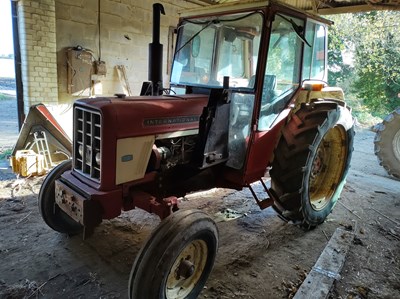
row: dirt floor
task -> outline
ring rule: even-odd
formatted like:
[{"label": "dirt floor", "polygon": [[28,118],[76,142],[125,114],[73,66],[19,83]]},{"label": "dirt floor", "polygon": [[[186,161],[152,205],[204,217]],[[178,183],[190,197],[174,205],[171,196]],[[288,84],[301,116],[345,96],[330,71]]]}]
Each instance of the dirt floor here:
[{"label": "dirt floor", "polygon": [[[346,187],[339,202],[325,223],[308,232],[280,220],[271,208],[260,212],[249,191],[234,192],[220,189],[189,196],[182,201],[181,208],[197,208],[207,212],[218,221],[220,244],[215,267],[199,298],[291,298],[306,275],[312,268],[331,236],[338,227],[355,229],[356,237],[349,251],[340,279],[336,282],[330,294],[330,298],[400,298],[400,182],[389,177],[379,165],[373,153],[373,133],[366,130],[359,130],[356,135],[355,150]],[[50,230],[40,217],[37,206],[37,196],[43,178],[17,179],[4,169],[0,175],[0,298],[126,298],[129,273],[136,255],[150,233],[159,222],[157,217],[138,210],[128,212],[113,220],[104,222],[90,239],[83,241],[81,236],[69,237]],[[235,211],[242,217],[229,221],[221,221],[218,213],[227,209]],[[260,185],[256,189],[261,191]]]}]

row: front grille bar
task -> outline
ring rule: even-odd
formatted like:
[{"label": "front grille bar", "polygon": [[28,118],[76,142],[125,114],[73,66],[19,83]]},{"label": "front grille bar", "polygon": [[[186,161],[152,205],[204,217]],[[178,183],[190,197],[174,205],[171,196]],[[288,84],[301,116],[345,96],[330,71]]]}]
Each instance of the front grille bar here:
[{"label": "front grille bar", "polygon": [[95,155],[100,152],[101,142],[101,117],[99,112],[90,110],[77,106],[75,107],[74,122],[74,166],[75,170],[92,179],[99,181],[100,179],[101,167],[96,162]]}]

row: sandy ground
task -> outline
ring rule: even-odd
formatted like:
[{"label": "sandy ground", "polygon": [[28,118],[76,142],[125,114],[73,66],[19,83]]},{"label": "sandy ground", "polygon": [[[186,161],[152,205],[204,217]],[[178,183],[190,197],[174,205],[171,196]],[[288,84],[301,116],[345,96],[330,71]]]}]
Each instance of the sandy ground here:
[{"label": "sandy ground", "polygon": [[[339,202],[325,223],[308,232],[280,220],[271,208],[260,212],[249,191],[234,192],[220,189],[191,196],[181,203],[181,208],[197,208],[207,212],[218,221],[220,244],[215,267],[199,298],[251,298],[255,299],[276,298],[291,298],[298,286],[313,266],[337,227],[354,228],[356,235],[355,242],[351,245],[340,279],[334,285],[329,298],[400,298],[400,182],[389,177],[379,165],[373,153],[373,132],[359,131],[356,136],[355,151],[347,184]],[[127,285],[131,266],[139,249],[159,221],[157,217],[138,210],[128,212],[110,221],[104,221],[91,238],[85,241],[79,235],[71,238],[53,231],[45,225],[39,214],[37,206],[37,195],[43,178],[18,180],[3,171],[0,180],[0,298],[127,298]],[[243,216],[233,221],[220,221],[215,214],[228,208],[236,211]]]}]

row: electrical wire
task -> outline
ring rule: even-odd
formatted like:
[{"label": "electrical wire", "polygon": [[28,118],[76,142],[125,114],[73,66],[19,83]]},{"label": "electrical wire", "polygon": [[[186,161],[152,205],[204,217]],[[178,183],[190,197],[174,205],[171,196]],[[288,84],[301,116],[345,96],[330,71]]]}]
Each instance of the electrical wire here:
[{"label": "electrical wire", "polygon": [[[225,22],[231,22],[238,21],[244,19],[248,17],[259,13],[259,11],[254,11],[256,12],[251,12],[247,14],[243,15],[233,18],[230,19],[226,18],[219,18],[217,17],[212,20],[212,21]],[[201,25],[205,25],[209,23],[211,21],[196,21],[189,19],[184,19],[184,21],[185,21],[192,24]]]},{"label": "electrical wire", "polygon": [[[203,31],[213,24],[217,24],[227,22],[232,22],[241,20],[258,13],[259,12],[252,12],[245,15],[230,19],[222,19],[216,18],[209,21],[194,21],[189,19],[185,19],[186,22],[189,23],[197,25],[206,25],[202,28],[187,40],[179,49],[175,51],[175,55],[179,52],[197,36]],[[178,27],[179,29],[184,26],[182,25]]]},{"label": "electrical wire", "polygon": [[99,55],[98,60],[100,63],[101,59],[101,25],[100,8],[100,4],[101,0],[98,0],[98,39]]}]

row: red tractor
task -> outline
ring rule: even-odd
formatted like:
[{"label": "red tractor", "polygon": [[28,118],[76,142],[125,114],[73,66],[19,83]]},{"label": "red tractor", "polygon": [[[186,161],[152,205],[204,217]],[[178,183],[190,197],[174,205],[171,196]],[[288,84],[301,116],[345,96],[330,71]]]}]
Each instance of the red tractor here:
[{"label": "red tractor", "polygon": [[[103,220],[119,216],[124,211],[139,208],[158,215],[162,220],[136,258],[129,280],[129,298],[196,298],[202,289],[213,266],[218,246],[218,232],[214,221],[203,212],[195,210],[178,211],[178,198],[188,193],[218,187],[240,190],[249,187],[261,209],[272,206],[281,217],[309,230],[323,222],[331,212],[344,186],[353,148],[353,120],[340,89],[326,87],[327,35],[329,21],[284,5],[263,1],[203,8],[182,14],[177,29],[177,41],[169,88],[162,88],[162,46],[159,42],[160,14],[164,12],[161,4],[154,4],[153,41],[150,45],[149,82],[143,85],[141,96],[127,97],[123,95],[77,100],[74,105],[73,159],[57,166],[45,179],[39,195],[39,207],[44,220],[53,229],[62,233],[75,234],[83,231],[84,237],[88,237]],[[251,187],[254,182],[260,182],[266,191],[266,199],[259,199]],[[269,169],[272,185],[267,187],[262,178]]]}]

